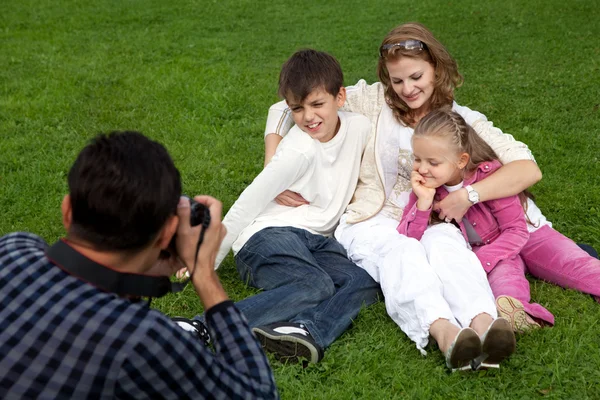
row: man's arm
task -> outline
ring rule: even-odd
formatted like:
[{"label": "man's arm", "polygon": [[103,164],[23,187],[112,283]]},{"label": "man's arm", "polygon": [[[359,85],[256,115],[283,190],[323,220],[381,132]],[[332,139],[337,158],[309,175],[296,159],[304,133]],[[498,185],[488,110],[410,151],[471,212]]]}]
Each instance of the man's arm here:
[{"label": "man's arm", "polygon": [[259,343],[252,333],[242,313],[229,300],[214,306],[206,312],[206,320],[215,349],[214,353],[190,332],[181,329],[166,317],[161,315],[151,318],[159,311],[151,310],[141,326],[133,333],[139,339],[125,356],[121,368],[116,384],[115,398],[245,398],[278,399],[278,394],[274,378],[267,359]]},{"label": "man's arm", "polygon": [[[189,226],[190,216],[190,207],[188,201],[180,202],[178,209],[178,215],[181,221],[178,228],[177,239],[178,253],[180,258],[187,268],[193,285],[204,307],[208,311],[214,306],[229,299],[222,287],[214,268],[218,251],[227,231],[221,220],[222,212],[222,203],[209,196],[196,196],[195,200],[207,207],[210,211],[211,221],[204,235],[203,242],[198,250],[198,254],[195,254],[197,239],[200,234],[199,227],[193,227]],[[180,237],[184,244],[180,246]]]},{"label": "man's arm", "polygon": [[[214,375],[216,387],[223,392],[223,397],[229,398],[254,396],[258,398],[279,398],[272,372],[260,344],[252,333],[244,316],[228,298],[222,287],[215,270],[215,264],[220,245],[227,232],[226,227],[221,223],[222,203],[209,196],[198,196],[194,199],[209,208],[211,221],[198,252],[196,265],[190,268],[191,263],[186,264],[194,286],[204,306],[207,325],[214,343],[215,354],[208,353],[209,371],[207,378]],[[184,208],[178,212],[181,220],[189,221],[189,208]],[[200,350],[206,350],[201,343]],[[219,397],[213,392],[211,396]]]},{"label": "man's arm", "polygon": [[206,320],[215,348],[214,354],[193,335],[177,327],[167,318],[152,310],[137,328],[141,331],[134,336],[139,339],[123,362],[115,393],[118,397],[141,398],[278,398],[273,374],[259,343],[253,335],[243,315],[227,297],[214,270],[214,264],[220,244],[225,234],[225,228],[221,222],[222,204],[210,196],[198,196],[194,199],[208,207],[212,220],[205,233],[204,240],[197,254],[195,253],[201,227],[190,227],[190,209],[188,201],[181,200],[178,208],[179,224],[177,234],[177,251],[182,262],[187,266],[194,286],[206,310]]}]

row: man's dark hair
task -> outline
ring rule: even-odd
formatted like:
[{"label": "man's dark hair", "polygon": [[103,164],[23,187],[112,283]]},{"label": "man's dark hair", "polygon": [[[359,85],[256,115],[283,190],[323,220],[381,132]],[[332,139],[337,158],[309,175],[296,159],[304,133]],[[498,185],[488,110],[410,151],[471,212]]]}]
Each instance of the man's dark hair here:
[{"label": "man's dark hair", "polygon": [[322,88],[331,95],[336,96],[343,84],[343,73],[339,62],[332,56],[324,52],[309,49],[305,49],[296,52],[283,64],[279,80],[279,96],[287,100],[292,100],[301,102],[314,90],[318,88]]},{"label": "man's dark hair", "polygon": [[93,245],[96,249],[104,251],[133,251],[148,245],[164,225],[170,215],[175,213],[181,193],[181,184],[180,175],[167,151],[162,145],[147,138],[139,132],[125,131],[98,135],[81,151],[69,172],[68,181],[72,210],[72,223],[69,233]]}]

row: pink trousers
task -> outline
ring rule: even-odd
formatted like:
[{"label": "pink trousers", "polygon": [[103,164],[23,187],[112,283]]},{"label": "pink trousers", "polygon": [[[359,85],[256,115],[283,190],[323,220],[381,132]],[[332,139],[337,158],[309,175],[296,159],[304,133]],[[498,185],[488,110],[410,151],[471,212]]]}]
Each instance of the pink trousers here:
[{"label": "pink trousers", "polygon": [[548,226],[544,226],[531,234],[527,243],[521,252],[519,257],[499,263],[488,275],[489,282],[495,297],[502,295],[512,296],[522,302],[528,314],[548,324],[554,325],[554,316],[540,304],[530,303],[530,288],[524,272],[528,272],[535,277],[555,284],[562,287],[578,290],[582,292],[592,294],[597,300],[600,295],[600,260],[592,257],[571,240]]}]

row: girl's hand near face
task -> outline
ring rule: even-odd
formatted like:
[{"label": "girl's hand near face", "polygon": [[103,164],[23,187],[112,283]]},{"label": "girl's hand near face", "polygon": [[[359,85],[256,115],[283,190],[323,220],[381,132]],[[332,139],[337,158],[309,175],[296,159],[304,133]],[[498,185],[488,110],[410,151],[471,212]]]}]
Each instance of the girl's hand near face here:
[{"label": "girl's hand near face", "polygon": [[424,185],[426,181],[424,177],[417,171],[412,171],[411,176],[411,182],[412,188],[414,193],[418,199],[417,204],[417,208],[422,211],[425,211],[431,208],[436,191],[436,188],[429,188]]}]

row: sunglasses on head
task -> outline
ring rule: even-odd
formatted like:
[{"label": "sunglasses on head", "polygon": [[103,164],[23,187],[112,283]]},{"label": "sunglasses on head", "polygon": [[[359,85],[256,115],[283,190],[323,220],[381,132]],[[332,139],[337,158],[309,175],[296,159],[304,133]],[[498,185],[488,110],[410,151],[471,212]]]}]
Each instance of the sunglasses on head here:
[{"label": "sunglasses on head", "polygon": [[380,57],[383,58],[384,56],[384,51],[387,51],[395,47],[399,47],[408,50],[422,50],[426,48],[425,44],[418,40],[409,39],[409,40],[402,41],[397,43],[385,44],[380,47]]}]

